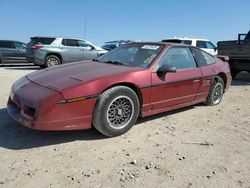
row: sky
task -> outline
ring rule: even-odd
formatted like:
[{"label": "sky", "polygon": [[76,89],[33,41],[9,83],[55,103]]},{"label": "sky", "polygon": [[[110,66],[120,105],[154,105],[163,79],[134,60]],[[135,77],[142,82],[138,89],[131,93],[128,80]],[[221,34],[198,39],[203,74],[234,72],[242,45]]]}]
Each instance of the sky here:
[{"label": "sky", "polygon": [[84,38],[84,23],[86,17],[86,28],[85,39],[97,45],[102,45],[105,41],[127,39],[149,41],[158,41],[165,38],[180,37],[187,36],[201,38],[206,38],[215,43],[221,40],[236,39],[238,33],[246,33],[250,28],[250,0],[39,0],[0,0],[0,39],[10,39],[28,42],[31,36],[60,36]]}]

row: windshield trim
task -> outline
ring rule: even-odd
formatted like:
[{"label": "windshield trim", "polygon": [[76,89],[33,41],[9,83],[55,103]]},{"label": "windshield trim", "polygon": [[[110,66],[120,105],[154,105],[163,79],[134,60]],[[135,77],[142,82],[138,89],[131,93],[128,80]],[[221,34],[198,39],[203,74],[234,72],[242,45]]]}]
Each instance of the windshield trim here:
[{"label": "windshield trim", "polygon": [[[147,67],[139,66],[134,65],[136,66],[134,66],[126,63],[122,63],[125,65],[123,66],[136,67],[147,69],[149,69],[153,65],[155,61],[164,50],[166,46],[165,44],[153,42],[133,42],[131,43],[127,43],[129,44],[122,45],[110,51],[105,54],[104,55],[113,53],[120,49],[128,46],[137,45],[157,45],[161,47],[159,48],[162,48],[152,60],[148,65]],[[102,56],[100,56],[98,57],[94,59],[93,59],[95,62],[106,63],[98,59]]]}]

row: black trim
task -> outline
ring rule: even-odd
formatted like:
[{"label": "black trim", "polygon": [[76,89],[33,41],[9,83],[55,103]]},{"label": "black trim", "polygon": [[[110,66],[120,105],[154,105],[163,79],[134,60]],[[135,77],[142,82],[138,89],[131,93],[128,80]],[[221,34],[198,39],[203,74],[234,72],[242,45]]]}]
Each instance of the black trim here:
[{"label": "black trim", "polygon": [[97,95],[90,95],[85,97],[86,99],[86,100],[95,98],[99,97],[99,94],[95,94]]},{"label": "black trim", "polygon": [[217,76],[218,75],[207,75],[209,76],[200,77],[196,77],[187,79],[183,79],[170,82],[167,82],[159,83],[152,85],[138,87],[141,89],[150,88],[150,87],[154,87],[162,85],[165,85],[177,83],[185,81],[195,80],[200,79],[205,79],[205,78]]},{"label": "black trim", "polygon": [[[100,95],[98,94],[94,95],[90,95],[85,97],[82,97],[83,99],[80,99],[75,101],[71,101],[69,100],[73,99],[75,98],[65,99],[57,102],[57,104],[63,104],[76,102],[80,101],[85,100],[96,98]],[[77,97],[77,98],[81,98],[81,97]]]}]

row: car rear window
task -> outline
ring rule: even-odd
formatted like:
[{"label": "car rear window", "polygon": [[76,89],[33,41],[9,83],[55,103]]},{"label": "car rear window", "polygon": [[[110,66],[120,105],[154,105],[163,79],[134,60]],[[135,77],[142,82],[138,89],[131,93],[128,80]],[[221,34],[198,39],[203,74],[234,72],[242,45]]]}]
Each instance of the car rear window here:
[{"label": "car rear window", "polygon": [[49,45],[55,40],[55,38],[43,37],[34,37],[36,38],[31,38],[31,42],[30,40],[29,45],[34,45],[38,44]]},{"label": "car rear window", "polygon": [[162,40],[162,42],[166,42],[175,43],[182,43],[183,41],[179,39],[166,39]]},{"label": "car rear window", "polygon": [[14,42],[10,41],[0,41],[0,48],[15,48]]},{"label": "car rear window", "polygon": [[192,41],[190,40],[183,40],[183,44],[191,45],[192,43]]}]

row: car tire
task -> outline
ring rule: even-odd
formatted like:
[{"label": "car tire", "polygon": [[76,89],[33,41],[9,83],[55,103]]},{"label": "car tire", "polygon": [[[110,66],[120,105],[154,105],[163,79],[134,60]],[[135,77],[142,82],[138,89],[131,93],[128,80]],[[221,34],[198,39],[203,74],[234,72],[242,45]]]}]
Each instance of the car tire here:
[{"label": "car tire", "polygon": [[238,71],[231,69],[231,75],[233,79],[236,77],[239,72],[240,71]]},{"label": "car tire", "polygon": [[225,84],[222,78],[219,77],[217,81],[212,85],[210,89],[209,94],[208,96],[205,104],[209,106],[211,106],[219,104],[221,102],[224,92]]},{"label": "car tire", "polygon": [[107,90],[101,94],[97,100],[94,111],[93,115],[93,119],[92,121],[93,125],[98,131],[106,136],[111,137],[118,136],[123,134],[127,132],[135,123],[138,117],[140,109],[140,103],[137,95],[131,88],[124,86],[116,86]]},{"label": "car tire", "polygon": [[61,63],[61,61],[59,57],[55,55],[48,55],[45,60],[45,67],[48,67],[46,68],[51,67],[56,65],[60,65]]}]

